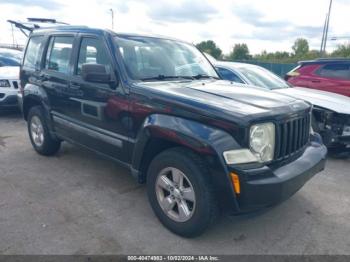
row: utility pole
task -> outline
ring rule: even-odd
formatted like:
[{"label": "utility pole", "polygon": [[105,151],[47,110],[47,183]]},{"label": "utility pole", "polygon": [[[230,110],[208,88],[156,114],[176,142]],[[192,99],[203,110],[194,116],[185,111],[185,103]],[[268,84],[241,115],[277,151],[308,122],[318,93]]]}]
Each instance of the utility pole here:
[{"label": "utility pole", "polygon": [[15,46],[15,40],[14,33],[13,24],[11,24],[12,38],[13,46]]},{"label": "utility pole", "polygon": [[326,21],[324,26],[323,37],[321,45],[321,55],[325,54],[326,50],[328,34],[329,26],[331,11],[333,0],[330,0],[329,9],[326,17]]},{"label": "utility pole", "polygon": [[110,9],[111,15],[112,29],[113,31],[114,29],[114,12],[112,8]]},{"label": "utility pole", "polygon": [[322,38],[320,50],[320,53],[322,56],[323,52],[323,48],[325,37],[325,32],[328,18],[328,14],[326,14],[326,16],[324,24]]}]

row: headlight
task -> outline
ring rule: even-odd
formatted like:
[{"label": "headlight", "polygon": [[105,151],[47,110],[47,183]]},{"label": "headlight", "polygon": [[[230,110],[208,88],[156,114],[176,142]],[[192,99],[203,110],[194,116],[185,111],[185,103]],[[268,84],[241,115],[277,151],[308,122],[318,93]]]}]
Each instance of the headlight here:
[{"label": "headlight", "polygon": [[259,124],[255,125],[250,128],[250,148],[252,152],[260,162],[267,162],[273,160],[274,155],[275,143],[275,125],[272,123],[266,123],[264,124]]},{"label": "headlight", "polygon": [[10,87],[10,84],[8,80],[0,80],[0,87]]},{"label": "headlight", "polygon": [[275,125],[272,123],[267,123],[263,124],[258,124],[251,127],[250,132],[250,149],[242,149],[226,151],[223,154],[225,160],[227,164],[238,164],[258,162],[268,162],[272,160],[274,156],[275,140]]},{"label": "headlight", "polygon": [[342,136],[350,136],[350,125],[348,126],[346,126],[344,127]]}]

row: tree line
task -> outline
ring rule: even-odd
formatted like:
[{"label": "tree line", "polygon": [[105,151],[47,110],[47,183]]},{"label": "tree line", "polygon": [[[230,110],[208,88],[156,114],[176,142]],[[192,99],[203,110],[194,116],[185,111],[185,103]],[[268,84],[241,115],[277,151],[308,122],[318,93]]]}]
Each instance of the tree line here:
[{"label": "tree line", "polygon": [[242,61],[255,60],[264,62],[285,63],[295,63],[302,60],[309,60],[318,58],[323,57],[341,57],[350,58],[350,43],[338,45],[338,46],[334,51],[330,53],[322,54],[317,50],[310,50],[309,44],[307,40],[303,38],[297,38],[292,47],[292,52],[281,51],[273,52],[268,52],[265,50],[260,53],[261,54],[251,55],[247,43],[241,43],[235,44],[230,53],[224,55],[222,51],[213,40],[202,41],[196,45],[202,52],[205,52],[211,55],[215,58],[220,60],[237,61]]}]

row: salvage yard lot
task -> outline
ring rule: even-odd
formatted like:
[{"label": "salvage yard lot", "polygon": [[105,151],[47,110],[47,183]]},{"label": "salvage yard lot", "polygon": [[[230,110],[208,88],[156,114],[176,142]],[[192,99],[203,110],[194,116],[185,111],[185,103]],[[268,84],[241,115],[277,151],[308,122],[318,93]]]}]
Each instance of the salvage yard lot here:
[{"label": "salvage yard lot", "polygon": [[317,175],[293,197],[275,208],[260,213],[234,217],[224,217],[201,237],[193,239],[185,239],[172,234],[159,223],[148,203],[145,186],[139,185],[125,170],[114,163],[80,148],[64,143],[59,155],[49,158],[40,156],[34,152],[27,137],[26,124],[17,113],[0,114],[0,254],[166,254],[346,254],[350,254],[350,159],[329,159],[325,171]]}]

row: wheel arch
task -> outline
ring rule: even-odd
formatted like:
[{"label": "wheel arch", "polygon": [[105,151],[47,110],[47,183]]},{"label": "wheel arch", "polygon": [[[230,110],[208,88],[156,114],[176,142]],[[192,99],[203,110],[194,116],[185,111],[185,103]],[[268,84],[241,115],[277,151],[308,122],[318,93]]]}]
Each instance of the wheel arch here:
[{"label": "wheel arch", "polygon": [[44,113],[45,119],[48,125],[49,130],[51,134],[51,135],[55,137],[52,119],[50,114],[51,108],[51,106],[46,92],[43,88],[36,85],[31,84],[27,84],[24,89],[23,103],[22,108],[23,116],[26,121],[28,120],[28,114],[31,108],[35,106],[40,106],[44,109]]},{"label": "wheel arch", "polygon": [[224,131],[195,121],[178,117],[158,114],[155,114],[148,117],[145,121],[137,137],[131,164],[132,171],[140,183],[146,183],[148,167],[153,159],[160,153],[167,149],[179,147],[184,148],[196,154],[203,160],[210,171],[210,178],[218,192],[224,203],[230,202],[234,209],[238,210],[238,205],[235,196],[231,181],[229,177],[229,171],[223,157],[223,152],[228,150],[239,149],[240,145],[235,141],[233,137]]},{"label": "wheel arch", "polygon": [[174,147],[182,147],[192,151],[204,158],[216,161],[216,165],[221,165],[222,171],[226,172],[227,168],[223,158],[222,153],[227,150],[237,149],[241,146],[235,141],[233,137],[224,131],[204,124],[199,122],[178,117],[159,114],[153,114],[146,119],[137,137],[132,158],[132,169],[136,172],[140,182],[145,182],[145,175],[149,164],[155,156],[164,150]]}]

